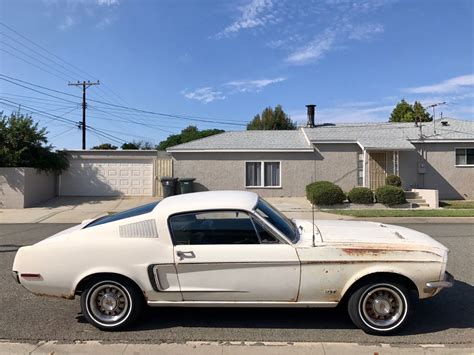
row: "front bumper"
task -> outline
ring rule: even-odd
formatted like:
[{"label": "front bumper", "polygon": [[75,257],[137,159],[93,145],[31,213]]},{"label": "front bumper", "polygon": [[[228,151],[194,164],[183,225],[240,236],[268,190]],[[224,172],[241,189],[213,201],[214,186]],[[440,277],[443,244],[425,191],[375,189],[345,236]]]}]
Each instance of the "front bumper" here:
[{"label": "front bumper", "polygon": [[426,282],[425,289],[427,292],[435,290],[445,288],[449,288],[453,286],[454,282],[454,277],[449,272],[445,272],[445,274],[443,280],[439,281]]}]

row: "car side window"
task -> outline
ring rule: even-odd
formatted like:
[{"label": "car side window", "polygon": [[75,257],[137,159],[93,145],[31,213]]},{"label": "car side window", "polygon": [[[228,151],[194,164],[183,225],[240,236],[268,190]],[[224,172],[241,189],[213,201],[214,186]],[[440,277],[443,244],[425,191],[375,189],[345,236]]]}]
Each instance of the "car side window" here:
[{"label": "car side window", "polygon": [[253,221],[261,242],[263,244],[276,244],[281,243],[268,228],[262,225],[260,221],[259,222],[256,218],[252,218]]},{"label": "car side window", "polygon": [[252,221],[246,212],[238,211],[207,211],[205,212],[196,212],[177,215],[170,217],[169,223],[175,245],[204,245],[247,244],[259,244],[260,242]]}]

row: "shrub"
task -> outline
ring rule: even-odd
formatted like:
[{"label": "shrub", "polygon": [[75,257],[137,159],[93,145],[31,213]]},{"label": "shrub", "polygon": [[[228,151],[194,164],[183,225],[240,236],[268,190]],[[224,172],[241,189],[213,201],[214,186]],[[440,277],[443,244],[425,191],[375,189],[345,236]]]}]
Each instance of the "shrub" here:
[{"label": "shrub", "polygon": [[353,189],[349,191],[348,196],[349,200],[354,203],[361,204],[370,204],[374,202],[374,198],[373,193],[369,188],[363,187],[354,187]]},{"label": "shrub", "polygon": [[330,182],[326,181],[318,181],[310,184],[306,186],[306,194],[307,198],[312,204],[319,205],[331,205],[343,203],[346,197],[344,193],[340,187]]},{"label": "shrub", "polygon": [[389,185],[385,185],[377,189],[375,193],[376,198],[377,202],[390,206],[406,203],[405,193],[402,188],[394,186]]},{"label": "shrub", "polygon": [[395,175],[388,175],[385,180],[386,185],[397,186],[395,187],[400,187],[402,186],[402,182],[399,176]]}]

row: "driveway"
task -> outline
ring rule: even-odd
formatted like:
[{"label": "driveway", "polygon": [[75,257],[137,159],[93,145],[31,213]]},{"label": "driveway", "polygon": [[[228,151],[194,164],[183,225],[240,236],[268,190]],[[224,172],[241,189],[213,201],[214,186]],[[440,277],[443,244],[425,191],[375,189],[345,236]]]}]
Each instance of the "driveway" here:
[{"label": "driveway", "polygon": [[95,218],[102,215],[121,211],[145,204],[157,200],[157,197],[58,197],[48,201],[37,207],[22,209],[0,209],[0,223],[79,223],[86,219]]}]

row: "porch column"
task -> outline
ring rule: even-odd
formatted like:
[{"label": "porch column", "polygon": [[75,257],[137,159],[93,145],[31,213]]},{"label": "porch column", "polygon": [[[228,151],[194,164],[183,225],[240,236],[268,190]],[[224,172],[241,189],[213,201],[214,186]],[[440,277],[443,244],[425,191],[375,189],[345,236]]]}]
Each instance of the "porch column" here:
[{"label": "porch column", "polygon": [[366,187],[370,187],[368,186],[368,182],[367,175],[368,175],[367,168],[367,151],[365,148],[363,151],[363,167],[362,171],[363,179],[363,186]]},{"label": "porch column", "polygon": [[393,174],[399,176],[399,153],[400,152],[396,151],[391,152],[393,153],[392,159],[393,163]]}]

